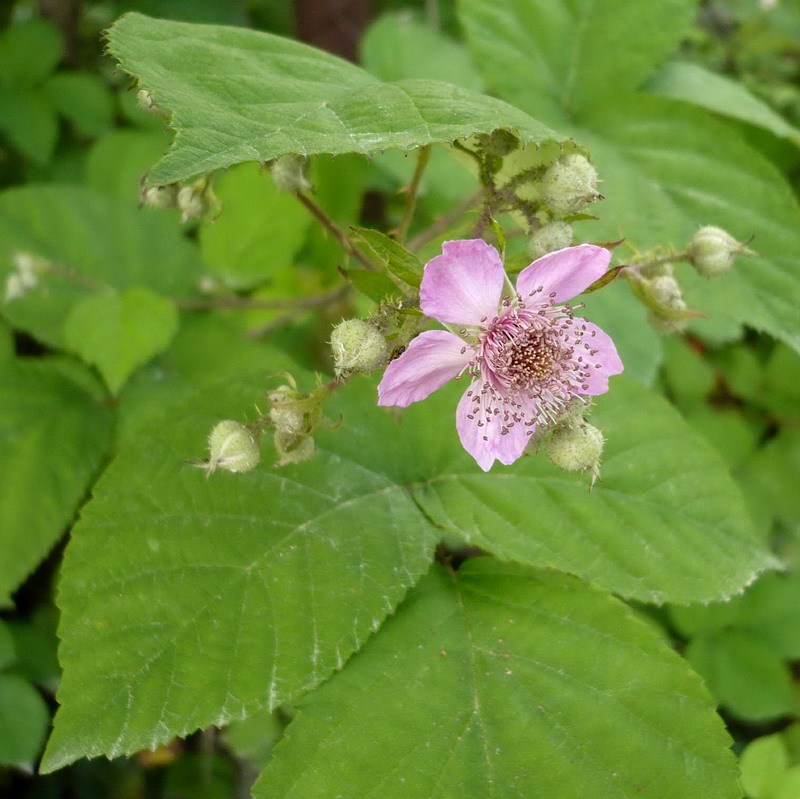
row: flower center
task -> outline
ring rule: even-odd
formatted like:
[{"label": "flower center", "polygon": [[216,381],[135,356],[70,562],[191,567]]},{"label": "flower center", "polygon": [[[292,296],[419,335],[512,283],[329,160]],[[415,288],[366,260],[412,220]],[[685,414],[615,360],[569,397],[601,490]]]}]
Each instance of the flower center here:
[{"label": "flower center", "polygon": [[555,363],[570,356],[572,352],[566,353],[550,330],[529,328],[520,332],[507,348],[507,356],[503,369],[511,384],[518,388],[526,388],[539,381],[546,379],[552,374]]}]

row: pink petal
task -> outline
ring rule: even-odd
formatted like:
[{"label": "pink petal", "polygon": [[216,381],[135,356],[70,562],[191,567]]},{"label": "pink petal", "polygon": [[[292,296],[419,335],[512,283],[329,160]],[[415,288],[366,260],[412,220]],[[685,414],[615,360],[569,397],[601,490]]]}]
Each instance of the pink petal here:
[{"label": "pink petal", "polygon": [[459,402],[456,413],[456,426],[463,447],[476,461],[483,471],[488,471],[496,459],[506,465],[513,463],[522,455],[530,437],[526,434],[532,429],[518,423],[507,429],[507,433],[502,435],[503,423],[496,417],[486,414],[484,408],[475,408],[474,393],[479,392],[482,381],[477,379],[466,391]]},{"label": "pink petal", "polygon": [[474,353],[457,335],[446,331],[435,330],[423,332],[412,340],[405,352],[388,364],[378,388],[379,405],[406,407],[412,403],[424,399],[455,377],[468,365]]},{"label": "pink petal", "polygon": [[424,314],[441,322],[462,325],[479,325],[484,321],[497,315],[504,282],[504,267],[496,249],[480,239],[443,242],[443,254],[434,258],[426,264],[420,290],[420,306]]},{"label": "pink petal", "polygon": [[552,299],[557,303],[566,302],[582,292],[605,273],[611,258],[611,253],[602,247],[586,244],[567,248],[543,256],[521,271],[517,279],[516,288],[523,300],[541,288],[539,295],[546,301],[550,294],[554,294]]},{"label": "pink petal", "polygon": [[584,359],[590,364],[590,375],[586,382],[588,388],[581,392],[591,395],[598,395],[608,391],[608,380],[609,376],[621,373],[624,368],[613,341],[600,327],[584,319],[576,318],[575,323],[576,328],[585,331],[578,346],[582,348]]}]

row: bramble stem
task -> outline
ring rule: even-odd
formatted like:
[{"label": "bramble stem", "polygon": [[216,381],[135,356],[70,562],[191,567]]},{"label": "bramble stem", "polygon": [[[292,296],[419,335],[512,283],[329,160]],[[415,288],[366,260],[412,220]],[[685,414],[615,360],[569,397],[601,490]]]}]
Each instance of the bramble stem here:
[{"label": "bramble stem", "polygon": [[277,329],[283,325],[292,321],[310,308],[319,307],[343,298],[350,292],[350,284],[344,284],[335,290],[324,294],[316,295],[299,299],[290,306],[271,306],[274,307],[292,307],[290,311],[263,325],[251,330],[246,334],[248,338],[258,338],[264,336]]},{"label": "bramble stem", "polygon": [[431,149],[430,145],[426,145],[421,148],[418,155],[416,166],[411,183],[408,187],[403,217],[397,231],[396,238],[402,244],[404,241],[415,210],[418,193],[422,177],[430,159]]},{"label": "bramble stem", "polygon": [[342,247],[346,252],[357,260],[367,269],[371,271],[377,271],[375,266],[372,263],[352,242],[345,233],[311,197],[306,192],[298,191],[294,194],[306,207],[312,214],[339,242]]},{"label": "bramble stem", "polygon": [[291,309],[315,307],[334,301],[343,297],[349,287],[343,285],[335,290],[321,294],[308,297],[279,299],[275,300],[262,300],[236,296],[197,300],[190,299],[176,301],[176,307],[182,310],[245,309],[278,309],[287,308]]}]

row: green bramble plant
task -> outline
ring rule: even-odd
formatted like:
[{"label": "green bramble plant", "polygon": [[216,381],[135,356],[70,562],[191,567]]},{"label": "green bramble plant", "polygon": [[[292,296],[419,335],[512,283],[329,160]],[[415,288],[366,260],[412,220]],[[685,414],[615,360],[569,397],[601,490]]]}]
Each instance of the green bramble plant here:
[{"label": "green bramble plant", "polygon": [[[800,211],[788,182],[729,122],[693,102],[672,57],[692,25],[691,0],[556,3],[462,0],[456,6],[463,44],[406,14],[386,14],[363,37],[360,66],[283,36],[250,29],[123,14],[105,33],[134,129],[111,130],[88,149],[85,186],[58,182],[14,186],[0,193],[0,263],[4,288],[0,340],[43,349],[36,357],[2,349],[0,426],[10,455],[5,468],[0,597],[6,604],[70,526],[57,589],[59,674],[48,681],[24,672],[25,640],[0,621],[0,708],[35,721],[9,744],[0,729],[0,764],[31,771],[40,755],[48,714],[39,694],[54,691],[58,707],[37,769],[56,780],[81,759],[135,758],[142,770],[164,768],[163,796],[237,793],[258,799],[360,797],[651,797],[780,799],[795,783],[791,734],[771,728],[798,716],[792,665],[800,656],[797,635],[778,622],[795,608],[793,474],[796,438]],[[726,721],[754,725],[741,779]],[[14,501],[43,485],[47,502]],[[142,779],[131,795],[143,797],[156,781]],[[763,762],[777,763],[775,780],[763,778]],[[0,91],[24,91],[0,76]],[[238,788],[223,773],[235,762]]]}]

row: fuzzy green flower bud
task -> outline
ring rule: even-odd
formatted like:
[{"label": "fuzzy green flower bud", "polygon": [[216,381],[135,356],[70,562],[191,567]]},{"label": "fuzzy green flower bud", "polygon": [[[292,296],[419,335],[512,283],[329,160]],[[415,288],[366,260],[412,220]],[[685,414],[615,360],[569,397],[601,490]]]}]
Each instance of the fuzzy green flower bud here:
[{"label": "fuzzy green flower bud", "polygon": [[650,287],[654,298],[666,307],[675,307],[676,301],[682,301],[682,293],[680,285],[675,278],[670,275],[660,275],[650,280]]},{"label": "fuzzy green flower bud", "polygon": [[560,425],[555,428],[547,444],[547,454],[551,461],[557,466],[568,471],[576,471],[591,470],[594,478],[599,472],[599,464],[604,444],[604,438],[600,430],[592,425],[585,422],[576,424]]},{"label": "fuzzy green flower bud", "polygon": [[[654,277],[650,282],[650,288],[653,298],[666,309],[680,311],[686,310],[687,306],[683,298],[680,285],[674,277],[668,274],[664,274]],[[687,320],[683,318],[670,316],[664,313],[659,313],[658,309],[651,307],[648,314],[648,321],[659,333],[670,334],[683,331],[687,325]]]},{"label": "fuzzy green flower bud", "polygon": [[573,238],[573,232],[571,226],[563,221],[554,221],[544,225],[533,232],[528,243],[528,252],[531,258],[535,260],[547,254],[570,246]]},{"label": "fuzzy green flower bud", "polygon": [[198,220],[206,214],[209,209],[203,190],[199,190],[196,184],[191,186],[183,186],[178,191],[176,201],[177,207],[182,211],[181,223]]},{"label": "fuzzy green flower bud", "polygon": [[700,276],[708,278],[724,274],[729,270],[737,255],[744,252],[749,252],[743,244],[737,241],[724,230],[718,227],[707,226],[699,229],[692,238],[688,248],[689,259]]},{"label": "fuzzy green flower bud", "polygon": [[250,471],[260,462],[260,449],[258,443],[249,430],[239,422],[232,420],[225,420],[218,423],[212,430],[209,437],[209,447],[210,457],[207,465],[208,473],[213,473],[217,468],[236,473],[242,473]]},{"label": "fuzzy green flower bud", "polygon": [[586,206],[601,197],[597,189],[597,174],[593,166],[582,154],[570,154],[561,157],[547,168],[541,182],[541,192],[545,203],[558,218],[578,213]]},{"label": "fuzzy green flower bud", "polygon": [[307,191],[311,189],[311,184],[306,175],[306,160],[300,156],[288,154],[280,157],[270,163],[269,170],[275,185],[281,190],[287,192]]},{"label": "fuzzy green flower bud", "polygon": [[388,356],[388,347],[384,336],[372,325],[360,319],[350,319],[340,323],[333,330],[330,343],[333,354],[335,368],[337,375],[344,373],[364,373],[369,372],[384,364]]},{"label": "fuzzy green flower bud", "polygon": [[269,418],[276,430],[288,436],[298,436],[308,432],[309,425],[307,412],[301,407],[296,390],[288,385],[283,385],[268,393],[271,404],[269,412]]},{"label": "fuzzy green flower bud", "polygon": [[315,450],[315,444],[314,439],[310,436],[295,436],[276,429],[273,440],[279,457],[276,466],[283,466],[307,461],[313,457]]},{"label": "fuzzy green flower bud", "polygon": [[178,207],[178,202],[179,188],[177,184],[168,184],[160,186],[143,187],[140,194],[141,204],[159,210]]},{"label": "fuzzy green flower bud", "polygon": [[154,103],[151,92],[145,89],[141,88],[136,92],[136,100],[139,107],[146,111],[159,114],[163,114],[162,109]]}]

